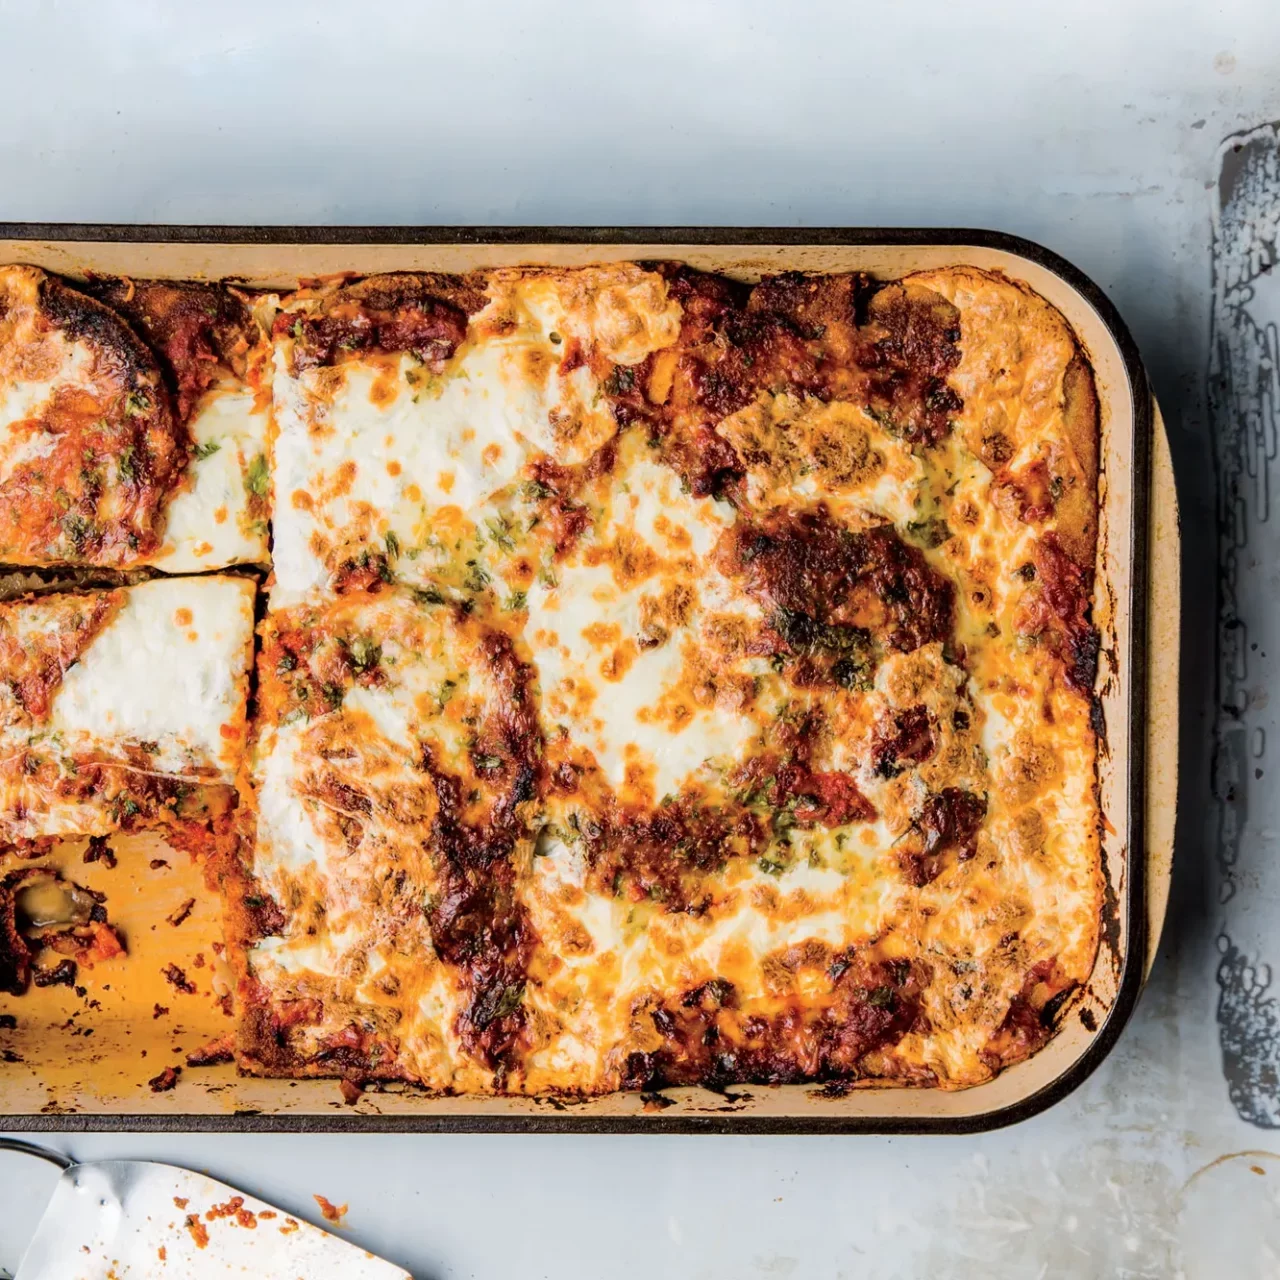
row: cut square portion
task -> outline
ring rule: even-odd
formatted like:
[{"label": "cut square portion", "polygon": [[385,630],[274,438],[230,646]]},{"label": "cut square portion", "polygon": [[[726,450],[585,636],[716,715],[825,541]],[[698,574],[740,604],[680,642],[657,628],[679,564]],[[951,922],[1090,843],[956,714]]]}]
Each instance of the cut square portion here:
[{"label": "cut square portion", "polygon": [[509,510],[509,500],[529,478],[527,466],[539,458],[566,465],[584,463],[614,434],[616,422],[601,387],[602,372],[637,363],[676,336],[679,314],[660,275],[627,265],[575,271],[497,271],[478,278],[393,275],[286,299],[276,323],[275,411],[279,430],[273,452],[275,604],[286,605],[317,591],[399,580],[461,593],[482,591],[503,558],[518,553],[525,529]]},{"label": "cut square portion", "polygon": [[222,285],[96,278],[77,290],[31,267],[0,268],[0,563],[36,566],[157,567],[174,574],[269,561],[267,431],[270,411],[272,296],[254,298]]},{"label": "cut square portion", "polygon": [[276,299],[271,295],[251,295],[224,285],[152,280],[97,279],[85,287],[129,321],[156,354],[170,390],[176,418],[191,438],[187,469],[165,505],[162,543],[140,561],[169,573],[190,573],[242,564],[269,564],[269,478],[266,455],[271,405],[272,352],[269,335]]},{"label": "cut square portion", "polygon": [[166,505],[182,480],[188,457],[187,434],[174,415],[157,359],[130,327],[112,310],[33,267],[0,267],[0,563],[31,566],[86,565],[121,568],[137,565],[160,550]]},{"label": "cut square portion", "polygon": [[0,604],[0,841],[19,842],[64,835],[100,835],[188,817],[204,817],[232,803],[246,743],[246,710],[253,637],[255,583],[234,576],[162,579],[106,591],[43,594]]},{"label": "cut square portion", "polygon": [[451,606],[434,603],[406,588],[271,613],[265,623],[259,668],[261,722],[253,772],[254,829],[242,862],[223,872],[229,939],[241,968],[240,1060],[248,1069],[273,1074],[339,1074],[361,1079],[406,1079],[441,1089],[488,1089],[501,1079],[524,1024],[525,969],[535,940],[516,889],[517,866],[528,861],[543,766],[529,667],[511,639]]}]

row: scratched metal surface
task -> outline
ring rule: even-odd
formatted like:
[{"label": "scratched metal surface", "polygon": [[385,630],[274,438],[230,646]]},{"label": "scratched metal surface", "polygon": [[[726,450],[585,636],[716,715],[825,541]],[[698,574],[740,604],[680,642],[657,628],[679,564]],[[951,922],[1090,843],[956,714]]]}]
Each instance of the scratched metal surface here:
[{"label": "scratched metal surface", "polygon": [[[315,1221],[314,1192],[348,1204],[347,1236],[426,1279],[505,1276],[697,1280],[1047,1276],[1214,1280],[1280,1275],[1280,1090],[1277,1085],[1280,972],[1280,743],[1267,696],[1280,650],[1280,526],[1268,506],[1276,477],[1275,288],[1263,266],[1274,253],[1275,134],[1257,133],[1219,174],[1221,141],[1280,118],[1280,25],[1273,0],[1084,0],[1050,9],[1009,0],[917,0],[892,6],[844,0],[650,0],[642,6],[558,0],[429,6],[386,0],[375,8],[325,0],[303,7],[223,0],[214,24],[203,7],[120,0],[0,1],[6,103],[39,104],[0,112],[0,217],[32,220],[985,225],[1034,237],[1072,259],[1106,288],[1135,332],[1167,416],[1183,511],[1185,600],[1181,822],[1171,921],[1153,980],[1116,1054],[1080,1092],[1049,1113],[1011,1131],[958,1140],[94,1135],[55,1139],[81,1159],[139,1157],[196,1166]],[[9,1265],[41,1190],[0,1157],[0,1266]]]},{"label": "scratched metal surface", "polygon": [[1219,818],[1216,850],[1218,933],[1218,1029],[1231,1102],[1241,1117],[1265,1128],[1280,1128],[1280,989],[1273,985],[1272,963],[1280,965],[1280,795],[1275,774],[1280,743],[1280,699],[1271,700],[1280,662],[1280,514],[1272,511],[1280,495],[1277,433],[1280,427],[1280,128],[1272,124],[1233,140],[1223,153],[1214,244],[1213,324],[1209,368],[1209,402],[1216,446],[1219,520],[1218,689],[1213,780]]}]

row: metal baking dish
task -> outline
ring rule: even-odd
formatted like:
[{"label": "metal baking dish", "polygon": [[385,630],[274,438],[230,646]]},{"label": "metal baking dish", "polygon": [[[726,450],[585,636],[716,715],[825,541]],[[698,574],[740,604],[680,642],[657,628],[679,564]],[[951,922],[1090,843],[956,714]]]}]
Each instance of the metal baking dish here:
[{"label": "metal baking dish", "polygon": [[[1101,538],[1094,608],[1105,648],[1099,683],[1107,730],[1099,763],[1107,887],[1101,945],[1091,981],[1063,1013],[1057,1033],[1041,1051],[979,1087],[957,1092],[885,1088],[857,1089],[840,1096],[809,1086],[743,1087],[722,1095],[696,1089],[670,1091],[660,1103],[627,1093],[578,1103],[512,1098],[433,1098],[412,1091],[369,1093],[345,1106],[334,1081],[239,1079],[230,1065],[189,1071],[171,1092],[153,1093],[146,1079],[227,1024],[224,1017],[203,1028],[187,1006],[181,1027],[152,1017],[153,992],[142,982],[94,1019],[92,1039],[55,1021],[22,1023],[9,1037],[20,1061],[0,1064],[0,1125],[14,1129],[99,1129],[680,1132],[970,1132],[995,1128],[1036,1114],[1076,1088],[1110,1051],[1131,1014],[1154,955],[1168,893],[1176,790],[1179,543],[1172,474],[1162,425],[1133,338],[1100,288],[1067,262],[1032,242],[984,231],[610,228],[233,228],[0,224],[0,262],[25,262],[74,278],[90,272],[150,277],[235,278],[254,286],[293,287],[301,277],[394,270],[463,271],[477,267],[522,264],[578,265],[617,259],[674,259],[747,279],[789,268],[814,272],[864,270],[885,278],[956,263],[1000,270],[1031,285],[1066,316],[1092,359],[1102,408]],[[144,951],[157,912],[199,882],[172,857],[174,884],[142,887],[127,901],[113,896],[112,914]],[[217,934],[210,909],[182,945],[208,948]],[[153,836],[121,843],[120,858],[156,856]]]}]

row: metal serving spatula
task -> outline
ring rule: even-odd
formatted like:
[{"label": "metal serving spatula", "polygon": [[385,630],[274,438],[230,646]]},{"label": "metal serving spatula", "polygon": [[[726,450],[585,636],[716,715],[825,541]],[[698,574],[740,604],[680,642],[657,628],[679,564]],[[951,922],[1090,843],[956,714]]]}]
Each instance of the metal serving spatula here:
[{"label": "metal serving spatula", "polygon": [[16,1280],[245,1280],[413,1280],[405,1271],[299,1219],[204,1175],[165,1164],[120,1160],[78,1164],[26,1144],[6,1143],[8,1149],[20,1149],[65,1166],[50,1203],[18,1268]]}]

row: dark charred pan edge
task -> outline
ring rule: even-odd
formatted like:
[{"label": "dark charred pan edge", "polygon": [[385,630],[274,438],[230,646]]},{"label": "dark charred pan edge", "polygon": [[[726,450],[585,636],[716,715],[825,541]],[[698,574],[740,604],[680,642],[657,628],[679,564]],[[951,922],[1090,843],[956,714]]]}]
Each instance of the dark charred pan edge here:
[{"label": "dark charred pan edge", "polygon": [[1112,303],[1092,280],[1060,256],[1034,242],[1005,233],[965,229],[645,227],[263,227],[0,223],[0,239],[43,242],[110,242],[123,244],[364,245],[502,245],[543,244],[783,247],[886,246],[981,248],[1013,254],[1055,274],[1095,310],[1120,351],[1133,401],[1131,454],[1134,479],[1130,544],[1130,640],[1126,651],[1117,654],[1129,678],[1128,707],[1131,730],[1124,901],[1117,908],[1124,912],[1127,938],[1116,996],[1103,1025],[1084,1053],[1053,1082],[1021,1101],[995,1111],[953,1118],[897,1116],[823,1117],[758,1117],[745,1114],[670,1114],[670,1110],[622,1116],[575,1116],[572,1104],[548,1105],[533,1115],[383,1116],[347,1112],[297,1115],[245,1112],[222,1115],[14,1115],[0,1117],[0,1124],[17,1131],[434,1132],[711,1133],[715,1134],[966,1133],[989,1131],[1033,1117],[1075,1091],[1113,1049],[1136,1004],[1143,983],[1147,936],[1145,843],[1148,530],[1152,396],[1136,343]]}]

